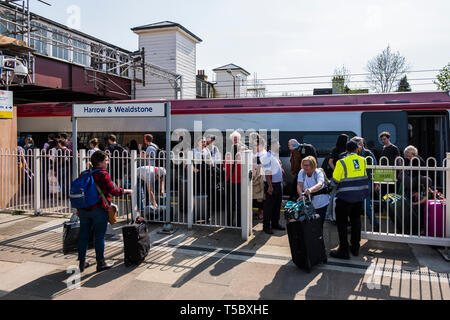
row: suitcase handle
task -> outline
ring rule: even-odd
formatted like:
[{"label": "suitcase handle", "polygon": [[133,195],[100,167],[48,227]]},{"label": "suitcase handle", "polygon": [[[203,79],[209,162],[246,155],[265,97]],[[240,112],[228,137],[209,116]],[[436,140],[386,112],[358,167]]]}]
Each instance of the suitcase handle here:
[{"label": "suitcase handle", "polygon": [[126,194],[125,197],[126,207],[127,215],[126,213],[127,220],[127,224],[129,224],[129,214],[130,212],[132,216],[132,212],[131,208],[132,210],[131,206],[132,207],[129,203],[131,200],[131,198],[129,194]]},{"label": "suitcase handle", "polygon": [[[307,195],[308,197],[309,202],[311,202],[311,198],[310,194]],[[305,195],[305,193],[302,193],[303,198]]]}]

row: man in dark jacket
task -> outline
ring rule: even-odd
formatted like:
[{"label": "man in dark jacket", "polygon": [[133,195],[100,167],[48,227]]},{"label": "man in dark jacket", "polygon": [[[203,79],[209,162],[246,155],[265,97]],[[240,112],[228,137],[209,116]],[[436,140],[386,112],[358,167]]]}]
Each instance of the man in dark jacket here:
[{"label": "man in dark jacket", "polygon": [[113,134],[108,135],[108,145],[106,150],[110,152],[110,171],[114,182],[119,186],[123,178],[123,174],[129,173],[128,172],[127,160],[121,158],[124,156],[124,149],[121,145],[117,143],[117,137]]}]

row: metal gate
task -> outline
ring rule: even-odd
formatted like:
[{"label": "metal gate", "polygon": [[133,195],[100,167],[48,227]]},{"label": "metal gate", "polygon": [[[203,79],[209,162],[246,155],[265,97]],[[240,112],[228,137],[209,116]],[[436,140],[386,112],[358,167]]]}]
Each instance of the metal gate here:
[{"label": "metal gate", "polygon": [[425,164],[420,164],[420,160],[416,157],[411,160],[409,165],[405,165],[405,159],[398,157],[395,161],[395,166],[388,166],[388,159],[384,157],[380,159],[380,165],[371,164],[371,158],[367,157],[368,167],[368,174],[371,179],[370,184],[370,199],[365,199],[364,216],[362,223],[362,237],[367,239],[385,241],[443,246],[450,246],[450,220],[449,207],[446,203],[448,196],[450,177],[450,152],[446,158],[440,166],[434,158],[428,158]]}]

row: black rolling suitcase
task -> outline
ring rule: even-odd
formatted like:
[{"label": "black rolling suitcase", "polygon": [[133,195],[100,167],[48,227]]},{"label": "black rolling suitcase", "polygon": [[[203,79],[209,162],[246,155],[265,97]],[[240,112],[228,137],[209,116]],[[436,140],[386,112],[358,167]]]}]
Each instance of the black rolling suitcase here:
[{"label": "black rolling suitcase", "polygon": [[[291,253],[293,262],[300,268],[310,272],[313,266],[322,263],[327,263],[327,257],[324,244],[322,223],[320,217],[316,214],[310,202],[306,201],[299,205],[295,208],[291,208],[285,211],[285,214],[287,222],[287,230]],[[300,212],[295,212],[296,208]]]},{"label": "black rolling suitcase", "polygon": [[[63,224],[63,254],[65,255],[78,250],[78,242],[80,231],[80,224],[79,217],[75,219],[71,219],[71,221],[65,222]],[[88,249],[94,248],[94,230],[92,230],[91,233],[88,244]]]},{"label": "black rolling suitcase", "polygon": [[[127,210],[127,225],[122,228],[123,239],[124,243],[124,260],[125,266],[138,265],[143,262],[148,253],[150,249],[150,239],[147,225],[144,219],[138,218],[130,224],[129,222],[128,215],[131,211],[131,210]],[[130,200],[129,202],[127,198],[127,209],[128,209]]]}]

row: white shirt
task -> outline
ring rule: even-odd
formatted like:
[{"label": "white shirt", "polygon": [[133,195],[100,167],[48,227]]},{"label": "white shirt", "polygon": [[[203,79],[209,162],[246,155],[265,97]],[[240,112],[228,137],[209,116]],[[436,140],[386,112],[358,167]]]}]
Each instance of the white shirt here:
[{"label": "white shirt", "polygon": [[88,154],[89,158],[91,158],[94,152],[95,153],[97,151],[99,151],[99,148],[93,148],[89,150],[88,149]]},{"label": "white shirt", "polygon": [[[263,179],[266,183],[266,174],[271,174],[272,176],[272,181],[273,183],[277,183],[282,182],[282,169],[279,160],[269,151],[269,153],[265,150],[262,151],[257,153],[256,156],[260,158],[261,165],[262,169],[261,175],[263,176]],[[267,173],[265,172],[270,171]]]},{"label": "white shirt", "polygon": [[196,148],[192,149],[193,153],[193,156],[194,164],[201,164],[203,160],[204,161],[212,159],[211,158],[210,152],[206,147],[202,149],[198,148]]},{"label": "white shirt", "polygon": [[217,146],[213,145],[212,144],[210,148],[208,148],[211,155],[211,159],[213,164],[218,164],[221,162],[222,158],[221,154]]},{"label": "white shirt", "polygon": [[[297,181],[299,182],[303,182],[303,190],[314,187],[318,182],[320,182],[324,183],[325,179],[324,178],[323,172],[320,170],[316,169],[315,174],[314,172],[310,178],[306,173],[304,175],[304,171],[303,169],[299,172]],[[329,195],[325,194],[321,194],[323,195],[318,195],[313,197],[312,199],[312,203],[315,209],[318,209],[324,207],[329,204]],[[305,176],[305,180],[303,180],[303,176]],[[317,176],[317,181],[316,179]],[[324,187],[323,185],[322,188]]]},{"label": "white shirt", "polygon": [[153,166],[144,166],[137,168],[136,174],[137,172],[137,177],[146,183],[153,185],[155,182],[155,167]]}]

